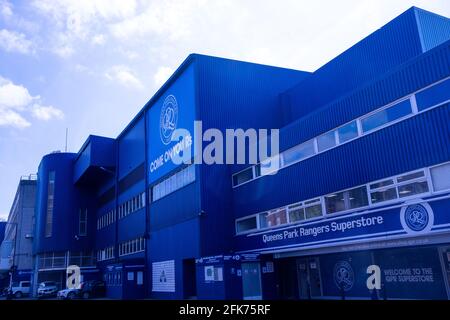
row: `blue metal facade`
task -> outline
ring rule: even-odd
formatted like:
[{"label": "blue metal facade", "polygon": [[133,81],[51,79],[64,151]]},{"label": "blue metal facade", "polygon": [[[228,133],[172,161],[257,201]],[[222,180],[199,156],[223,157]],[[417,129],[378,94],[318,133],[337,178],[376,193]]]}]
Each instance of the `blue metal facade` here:
[{"label": "blue metal facade", "polygon": [[[429,184],[431,167],[450,161],[450,48],[449,19],[415,8],[411,8],[313,73],[267,66],[195,54],[191,54],[116,139],[90,136],[78,154],[56,153],[44,156],[39,167],[36,223],[35,254],[46,257],[51,253],[65,252],[67,261],[77,252],[92,254],[97,261],[84,267],[85,276],[103,278],[107,284],[108,297],[128,299],[142,298],[177,299],[196,297],[206,299],[340,297],[343,293],[356,298],[374,297],[360,282],[353,281],[351,287],[337,287],[331,271],[338,263],[341,269],[351,265],[354,279],[366,275],[367,264],[378,263],[386,270],[429,268],[435,277],[432,283],[397,286],[385,279],[385,291],[374,294],[398,298],[447,298],[450,272],[450,257],[447,213],[450,208],[449,192],[436,192],[437,186],[421,197],[413,198],[429,215],[430,222],[422,233],[410,232],[401,217],[409,210],[408,203],[398,201],[346,211],[338,215],[323,215],[320,219],[287,224],[278,223],[270,228],[236,234],[236,224],[240,219],[317,197],[324,207],[324,195],[425,168]],[[411,103],[411,114],[369,134],[359,133],[358,138],[281,169],[274,175],[261,176],[238,186],[232,186],[232,176],[251,165],[195,165],[192,171],[185,165],[174,165],[169,156],[178,143],[194,140],[184,150],[194,151],[195,139],[194,120],[202,121],[203,130],[214,128],[219,129],[280,128],[280,152],[282,152],[354,120],[360,122],[367,115],[404,98]],[[165,119],[161,116],[168,103],[177,109],[178,127],[189,131],[177,141],[166,141],[162,130]],[[48,181],[50,172],[55,172],[55,189],[52,220],[53,232],[49,237],[45,231],[48,220]],[[310,227],[326,229],[347,222],[354,230],[302,236],[296,234]],[[80,210],[87,210],[88,231],[80,236]],[[415,249],[407,244],[389,242],[397,238],[428,246]],[[412,259],[414,252],[422,254],[431,265]],[[320,290],[302,280],[315,277],[320,284]],[[361,227],[362,220],[372,218],[375,225]],[[419,295],[420,288],[426,288],[430,293]],[[36,273],[49,271],[37,265]]]}]

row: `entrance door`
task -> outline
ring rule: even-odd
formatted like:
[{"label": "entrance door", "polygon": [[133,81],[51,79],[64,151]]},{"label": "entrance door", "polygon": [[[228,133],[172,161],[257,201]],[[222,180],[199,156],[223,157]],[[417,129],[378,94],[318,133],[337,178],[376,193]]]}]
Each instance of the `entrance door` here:
[{"label": "entrance door", "polygon": [[439,248],[441,263],[443,271],[444,281],[446,286],[447,294],[447,295],[450,300],[450,247],[443,247]]},{"label": "entrance door", "polygon": [[185,259],[187,260],[183,260],[183,283],[184,299],[195,299],[197,295],[196,292],[196,286],[197,288],[196,279],[196,270],[195,259]]},{"label": "entrance door", "polygon": [[260,267],[259,262],[253,262],[249,263],[242,263],[241,267],[242,269],[243,292],[243,296],[244,300],[261,300],[262,298],[261,282]]},{"label": "entrance door", "polygon": [[298,258],[297,261],[297,274],[299,293],[299,299],[309,299],[318,297],[322,296],[322,291],[320,274],[319,263],[318,258]]}]

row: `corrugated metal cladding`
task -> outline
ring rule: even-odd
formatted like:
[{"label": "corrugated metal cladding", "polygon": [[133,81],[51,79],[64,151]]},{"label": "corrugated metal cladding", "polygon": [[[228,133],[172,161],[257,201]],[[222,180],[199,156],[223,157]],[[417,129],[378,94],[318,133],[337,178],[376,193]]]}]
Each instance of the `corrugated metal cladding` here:
[{"label": "corrugated metal cladding", "polygon": [[281,170],[276,175],[263,177],[234,189],[234,198],[235,212],[237,217],[246,215],[326,194],[405,172],[450,160],[450,111],[449,104],[447,104],[403,121],[395,125],[385,128],[361,138]]},{"label": "corrugated metal cladding", "polygon": [[121,179],[129,173],[134,169],[145,161],[145,124],[143,116],[138,120],[137,120],[131,128],[123,135],[122,135],[118,141],[119,164],[118,173],[118,178]]},{"label": "corrugated metal cladding", "polygon": [[418,22],[419,29],[421,36],[423,50],[427,51],[437,46],[446,41],[450,38],[450,20],[445,17],[425,11],[419,8],[416,8],[416,14]]},{"label": "corrugated metal cladding", "polygon": [[308,140],[320,134],[335,128],[360,116],[416,91],[443,78],[450,76],[450,40],[414,59],[396,68],[374,81],[344,97],[304,117],[281,129],[280,136],[280,149],[285,150],[292,146]]},{"label": "corrugated metal cladding", "polygon": [[422,53],[422,48],[417,28],[415,13],[415,8],[411,8],[395,19],[353,46],[349,49],[332,60],[316,71],[309,77],[287,92],[290,98],[289,104],[292,114],[292,120],[301,117],[363,84],[381,75],[396,66]]},{"label": "corrugated metal cladding", "polygon": [[[39,165],[36,207],[36,224],[33,253],[50,252],[56,252],[68,250],[79,250],[87,249],[91,245],[89,237],[84,237],[77,240],[73,237],[78,233],[79,206],[90,207],[85,196],[85,191],[77,189],[73,184],[73,166],[77,154],[73,153],[52,153],[44,157]],[[49,173],[54,172],[54,195],[52,219],[51,236],[46,238],[46,227],[47,205]],[[92,224],[88,232],[92,235],[94,225]]]},{"label": "corrugated metal cladding", "polygon": [[178,224],[187,220],[198,218],[200,211],[199,181],[198,180],[185,187],[180,191],[171,193],[164,197],[152,203],[151,202],[150,212],[153,213],[157,212],[159,214],[151,214],[150,219],[150,229],[152,232],[163,228]]},{"label": "corrugated metal cladding", "polygon": [[[216,128],[223,130],[227,128],[278,128],[282,123],[284,116],[283,111],[279,106],[279,93],[305,78],[309,73],[231,60],[202,56],[197,57],[197,89],[199,114],[203,123],[204,130],[208,128]],[[202,241],[202,254],[217,254],[219,247],[224,253],[230,249],[234,222],[229,219],[231,208],[231,181],[230,172],[227,166],[218,165],[216,166],[201,166],[200,170],[201,184],[202,209],[204,213],[201,218],[201,228],[207,235],[208,241]]]}]

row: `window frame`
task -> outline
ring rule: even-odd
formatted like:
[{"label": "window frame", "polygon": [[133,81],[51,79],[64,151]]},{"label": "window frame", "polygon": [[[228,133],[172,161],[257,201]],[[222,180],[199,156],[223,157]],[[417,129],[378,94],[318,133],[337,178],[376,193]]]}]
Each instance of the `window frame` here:
[{"label": "window frame", "polygon": [[435,187],[431,171],[436,168],[439,167],[447,165],[450,165],[450,161],[449,161],[435,165],[429,167],[427,171],[428,171],[428,175],[430,180],[431,186],[431,190],[433,194],[437,194],[446,193],[450,191],[450,188],[440,190],[436,190]]},{"label": "window frame", "polygon": [[[88,230],[88,212],[87,208],[81,209],[80,207],[79,211],[79,215],[78,236],[87,236]],[[82,225],[84,226],[84,230],[82,230]]]},{"label": "window frame", "polygon": [[[369,134],[395,124],[408,118],[414,115],[413,108],[411,101],[411,95],[399,99],[389,104],[377,109],[358,118],[361,124],[362,136]],[[363,125],[364,120],[369,118],[377,114],[387,110],[401,104],[406,101],[409,101],[410,112],[407,114],[396,119],[385,123],[368,130],[364,130],[364,123]]]}]

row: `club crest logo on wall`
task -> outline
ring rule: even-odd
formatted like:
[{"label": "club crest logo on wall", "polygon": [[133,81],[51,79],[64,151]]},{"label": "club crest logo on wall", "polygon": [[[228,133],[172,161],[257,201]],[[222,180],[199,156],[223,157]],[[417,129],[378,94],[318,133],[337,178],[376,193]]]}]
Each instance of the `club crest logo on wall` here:
[{"label": "club crest logo on wall", "polygon": [[431,208],[428,203],[423,203],[419,204],[413,204],[402,208],[400,214],[401,223],[404,229],[409,233],[429,231],[433,225],[434,221],[434,217],[433,212]]},{"label": "club crest logo on wall", "polygon": [[340,289],[342,289],[346,292],[352,289],[352,288],[354,284],[355,277],[354,276],[354,272],[350,264],[346,261],[340,261],[335,264],[334,269],[334,273],[333,271],[335,285]]},{"label": "club crest logo on wall", "polygon": [[175,96],[170,95],[165,98],[161,111],[160,116],[160,137],[162,142],[166,145],[170,143],[172,138],[173,133],[177,127],[178,117],[178,105]]}]

